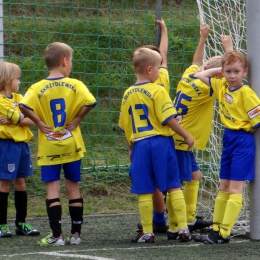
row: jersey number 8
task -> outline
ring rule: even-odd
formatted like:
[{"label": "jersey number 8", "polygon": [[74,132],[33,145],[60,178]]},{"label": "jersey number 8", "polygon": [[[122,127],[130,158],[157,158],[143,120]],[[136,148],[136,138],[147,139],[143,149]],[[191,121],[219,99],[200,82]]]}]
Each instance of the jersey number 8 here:
[{"label": "jersey number 8", "polygon": [[64,99],[54,99],[50,101],[50,105],[52,113],[53,123],[54,121],[54,127],[61,127],[65,125],[66,119],[66,111],[65,113],[66,105]]}]

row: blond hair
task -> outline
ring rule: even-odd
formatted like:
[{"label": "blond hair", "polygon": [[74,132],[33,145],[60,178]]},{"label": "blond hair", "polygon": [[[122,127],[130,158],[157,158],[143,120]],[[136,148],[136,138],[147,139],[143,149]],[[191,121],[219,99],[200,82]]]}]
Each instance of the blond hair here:
[{"label": "blond hair", "polygon": [[157,46],[151,45],[144,45],[139,48],[147,48],[157,52],[160,54],[161,54],[159,48]]},{"label": "blond hair", "polygon": [[8,85],[11,83],[12,79],[19,78],[21,75],[21,70],[19,66],[13,63],[7,62],[2,61],[1,63],[0,61],[0,90],[2,90]]},{"label": "blond hair", "polygon": [[140,47],[142,48],[138,48],[133,54],[132,60],[134,69],[136,73],[142,73],[144,72],[146,67],[151,66],[155,66],[159,61],[159,65],[160,64],[162,60],[162,56],[157,52],[153,50],[146,48]]},{"label": "blond hair", "polygon": [[243,67],[246,69],[248,66],[248,62],[244,54],[238,51],[235,51],[235,50],[227,53],[223,56],[221,62],[222,68],[223,68],[225,64],[232,64],[238,62],[242,63]]},{"label": "blond hair", "polygon": [[64,43],[60,42],[54,42],[50,44],[49,44],[45,50],[44,54],[45,62],[46,65],[49,70],[59,67],[63,58],[70,58],[72,55],[73,51],[71,47]]},{"label": "blond hair", "polygon": [[221,67],[221,62],[222,56],[214,56],[212,57],[207,60],[198,68],[197,72],[200,72],[208,69]]}]

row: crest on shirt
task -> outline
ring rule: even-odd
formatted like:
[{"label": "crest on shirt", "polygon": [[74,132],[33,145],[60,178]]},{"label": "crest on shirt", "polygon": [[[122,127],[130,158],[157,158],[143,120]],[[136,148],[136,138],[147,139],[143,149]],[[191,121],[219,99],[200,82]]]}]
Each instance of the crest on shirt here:
[{"label": "crest on shirt", "polygon": [[14,172],[15,170],[15,164],[8,164],[8,171],[10,172]]},{"label": "crest on shirt", "polygon": [[47,134],[48,140],[60,140],[60,141],[70,138],[72,136],[71,132],[65,129],[64,129],[59,132],[52,132],[49,134]]},{"label": "crest on shirt", "polygon": [[227,94],[224,95],[226,101],[230,104],[234,103],[233,102],[233,97],[231,95]]},{"label": "crest on shirt", "polygon": [[256,107],[249,111],[248,110],[248,115],[250,119],[252,119],[260,114],[260,105]]}]

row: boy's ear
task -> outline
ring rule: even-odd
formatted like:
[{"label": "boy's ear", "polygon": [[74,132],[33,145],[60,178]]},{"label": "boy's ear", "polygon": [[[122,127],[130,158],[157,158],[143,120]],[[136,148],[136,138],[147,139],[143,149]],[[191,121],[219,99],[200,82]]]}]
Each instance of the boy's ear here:
[{"label": "boy's ear", "polygon": [[152,66],[147,66],[146,69],[147,74],[150,74],[151,72],[151,70]]},{"label": "boy's ear", "polygon": [[244,76],[246,76],[248,72],[248,68],[244,69],[243,77]]},{"label": "boy's ear", "polygon": [[61,59],[61,64],[63,67],[67,65],[66,64],[67,58],[65,57]]}]

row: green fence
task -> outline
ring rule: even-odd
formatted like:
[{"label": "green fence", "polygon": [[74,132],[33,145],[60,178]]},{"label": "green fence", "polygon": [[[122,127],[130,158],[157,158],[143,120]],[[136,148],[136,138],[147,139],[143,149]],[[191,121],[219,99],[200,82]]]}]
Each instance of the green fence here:
[{"label": "green fence", "polygon": [[[43,58],[43,51],[48,44],[55,41],[65,42],[74,49],[73,66],[71,76],[81,80],[87,85],[98,101],[98,106],[94,108],[81,124],[81,128],[84,138],[87,151],[82,162],[82,185],[90,185],[98,181],[114,181],[126,178],[128,174],[129,163],[127,146],[124,137],[118,130],[117,125],[121,98],[125,89],[133,84],[135,80],[131,63],[131,55],[135,48],[145,44],[155,44],[156,30],[154,22],[156,13],[156,0],[150,1],[124,0],[76,0],[72,1],[60,0],[26,0],[22,1],[13,0],[3,2],[4,16],[4,56],[6,60],[19,64],[22,68],[21,89],[22,95],[30,85],[48,75]],[[168,62],[171,84],[171,96],[175,94],[175,87],[184,70],[190,63],[198,41],[199,31],[198,9],[196,1],[190,0],[170,0],[162,2],[162,16],[168,28],[169,39]],[[37,129],[33,128],[35,136],[31,143],[32,153],[35,166],[35,175],[28,180],[29,190],[33,193],[39,194],[40,171],[36,164],[37,142]]]}]

